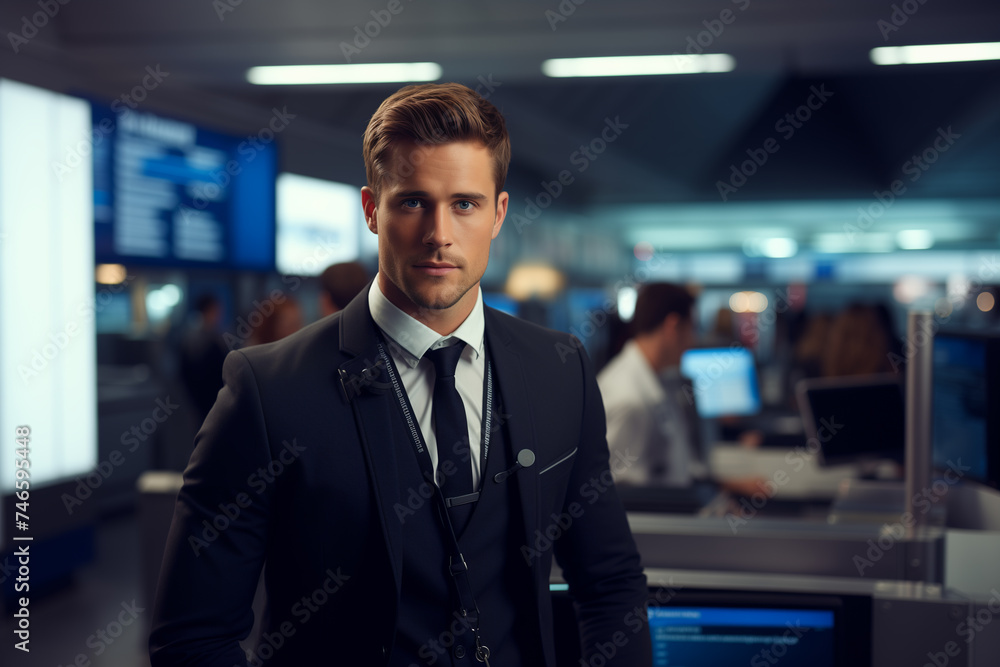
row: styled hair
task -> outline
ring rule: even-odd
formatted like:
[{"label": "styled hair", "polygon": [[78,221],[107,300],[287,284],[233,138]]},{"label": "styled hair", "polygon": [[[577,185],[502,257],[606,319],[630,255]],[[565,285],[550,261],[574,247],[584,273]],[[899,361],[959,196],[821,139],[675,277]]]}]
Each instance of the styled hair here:
[{"label": "styled hair", "polygon": [[690,321],[695,300],[689,291],[681,286],[669,283],[649,283],[642,286],[638,292],[633,319],[633,329],[636,334],[642,334],[650,332],[660,326],[669,315],[676,314],[682,321]]},{"label": "styled hair", "polygon": [[[370,120],[363,139],[363,153],[368,184],[378,202],[384,185],[390,178],[409,177],[419,163],[416,157],[400,155],[401,161],[393,165],[394,149],[400,142],[414,142],[417,147],[467,141],[480,142],[488,149],[493,161],[496,195],[503,189],[510,160],[510,143],[504,119],[496,107],[470,88],[456,83],[407,85],[383,101]],[[389,174],[390,166],[399,173]]]}]

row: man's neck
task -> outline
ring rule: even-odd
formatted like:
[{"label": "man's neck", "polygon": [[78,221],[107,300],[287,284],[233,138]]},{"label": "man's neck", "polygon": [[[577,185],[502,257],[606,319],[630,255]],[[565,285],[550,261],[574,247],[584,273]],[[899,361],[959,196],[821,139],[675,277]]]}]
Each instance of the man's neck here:
[{"label": "man's neck", "polygon": [[679,365],[679,355],[675,352],[664,348],[663,344],[655,335],[648,335],[646,336],[636,336],[635,342],[639,350],[650,367],[654,372],[658,374],[670,367]]},{"label": "man's neck", "polygon": [[379,287],[383,294],[390,302],[409,316],[418,321],[442,336],[450,335],[468,318],[475,306],[478,299],[479,286],[478,282],[464,294],[460,300],[449,308],[437,309],[422,307],[415,304],[381,272],[378,277]]},{"label": "man's neck", "polygon": [[654,336],[636,336],[635,341],[636,345],[643,357],[654,372],[659,372],[662,362],[658,342]]}]

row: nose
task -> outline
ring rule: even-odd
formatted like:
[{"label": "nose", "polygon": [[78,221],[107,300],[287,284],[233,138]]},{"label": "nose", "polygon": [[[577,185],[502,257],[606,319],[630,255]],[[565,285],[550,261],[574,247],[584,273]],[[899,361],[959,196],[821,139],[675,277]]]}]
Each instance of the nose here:
[{"label": "nose", "polygon": [[429,212],[427,221],[428,227],[424,236],[424,244],[430,247],[445,247],[451,245],[452,241],[452,221],[448,207],[444,205],[436,206]]}]

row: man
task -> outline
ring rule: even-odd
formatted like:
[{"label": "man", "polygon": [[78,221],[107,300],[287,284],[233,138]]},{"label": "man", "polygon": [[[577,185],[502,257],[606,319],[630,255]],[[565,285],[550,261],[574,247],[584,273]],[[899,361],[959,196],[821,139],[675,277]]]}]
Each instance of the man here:
[{"label": "man", "polygon": [[462,85],[408,86],[387,99],[372,117],[363,142],[368,184],[361,192],[367,225],[378,236],[380,270],[372,284],[346,308],[273,345],[233,352],[226,360],[225,387],[200,434],[180,495],[165,555],[150,640],[152,665],[243,665],[239,641],[252,627],[251,602],[262,566],[267,600],[264,626],[251,665],[472,665],[479,659],[501,665],[556,665],[548,578],[554,554],[576,600],[585,660],[632,667],[651,664],[651,647],[645,618],[646,582],[610,473],[601,400],[592,368],[578,341],[483,307],[479,283],[507,210],[508,196],[502,189],[511,152],[503,118],[494,106]]},{"label": "man", "polygon": [[324,317],[343,309],[350,301],[366,287],[369,282],[369,275],[364,266],[357,262],[345,262],[334,264],[326,268],[319,276],[320,289],[319,300],[320,317]]},{"label": "man", "polygon": [[653,283],[642,286],[637,297],[633,321],[635,335],[601,372],[598,378],[607,416],[607,438],[610,450],[618,457],[637,462],[615,472],[616,481],[637,485],[687,486],[691,483],[693,472],[699,470],[697,446],[697,419],[691,399],[693,392],[679,371],[681,355],[693,342],[692,308],[695,298],[683,287],[666,283]]},{"label": "man", "polygon": [[185,335],[180,348],[180,376],[196,408],[198,423],[203,422],[214,403],[218,392],[222,387],[222,370],[226,353],[226,347],[218,328],[222,318],[222,304],[216,296],[209,294],[203,294],[196,300],[196,309],[198,316],[196,327]]}]

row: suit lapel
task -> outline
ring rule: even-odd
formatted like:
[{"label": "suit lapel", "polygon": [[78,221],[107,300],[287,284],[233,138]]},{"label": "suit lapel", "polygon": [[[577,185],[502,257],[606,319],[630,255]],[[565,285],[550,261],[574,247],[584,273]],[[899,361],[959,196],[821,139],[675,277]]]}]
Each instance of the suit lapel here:
[{"label": "suit lapel", "polygon": [[[486,307],[485,315],[487,344],[497,368],[497,379],[502,399],[503,420],[508,429],[513,455],[522,449],[529,449],[538,454],[538,448],[535,442],[535,433],[527,383],[525,378],[522,360],[511,344],[510,336],[503,324],[491,309]],[[538,465],[521,470],[511,478],[517,485],[520,498],[525,530],[525,544],[534,544],[534,532],[538,527]],[[533,564],[536,580],[542,575],[539,567]]]},{"label": "suit lapel", "polygon": [[343,399],[352,403],[355,410],[355,425],[363,449],[379,511],[383,533],[393,568],[397,594],[400,589],[402,565],[402,527],[393,510],[399,500],[398,475],[392,429],[391,403],[386,370],[379,362],[377,329],[369,311],[367,297],[368,289],[364,289],[344,310],[341,317],[340,340],[341,351],[353,357],[338,368],[335,374]]}]

